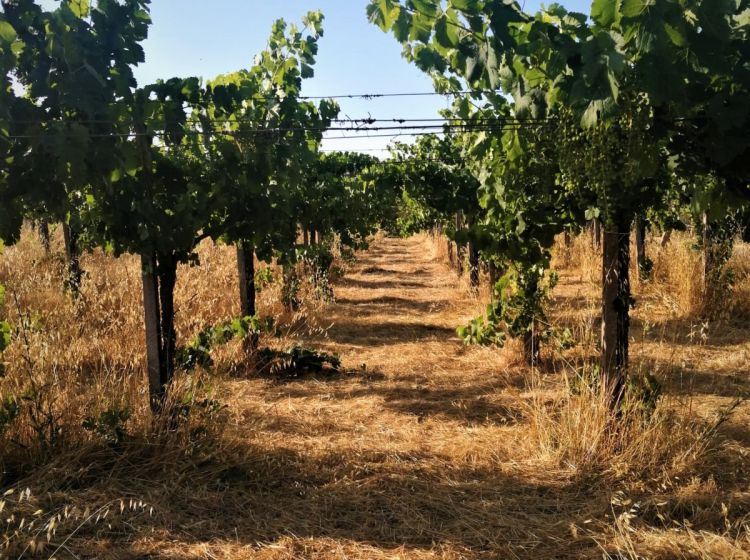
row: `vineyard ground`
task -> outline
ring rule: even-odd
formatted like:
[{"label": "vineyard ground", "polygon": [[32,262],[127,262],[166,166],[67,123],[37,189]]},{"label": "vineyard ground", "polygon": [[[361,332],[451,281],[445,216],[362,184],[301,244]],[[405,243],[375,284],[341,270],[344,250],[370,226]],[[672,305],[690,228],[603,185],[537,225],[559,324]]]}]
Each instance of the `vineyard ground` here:
[{"label": "vineyard ground", "polygon": [[[319,328],[292,336],[298,343],[340,354],[347,373],[284,382],[228,377],[218,385],[218,398],[229,406],[217,458],[160,464],[158,449],[144,459],[128,456],[107,472],[53,489],[56,503],[85,501],[92,507],[128,495],[154,505],[154,515],[133,520],[117,530],[83,530],[68,543],[79,557],[136,558],[391,559],[601,558],[604,552],[652,558],[747,558],[750,546],[743,523],[750,512],[748,405],[741,405],[714,435],[698,436],[704,425],[686,420],[695,416],[708,421],[750,387],[745,375],[750,358],[750,330],[732,321],[720,329],[673,317],[663,292],[636,285],[639,302],[634,321],[634,360],[636,371],[653,371],[665,386],[664,407],[685,418],[684,431],[666,423],[648,429],[635,452],[625,444],[597,452],[596,433],[575,411],[568,384],[576,361],[591,349],[584,346],[546,360],[544,368],[531,372],[520,361],[514,344],[503,350],[463,346],[454,329],[481,312],[487,293],[473,296],[445,263],[441,247],[425,236],[406,239],[379,238],[335,284],[336,301],[317,310]],[[596,274],[581,259],[558,257],[562,279],[554,294],[552,321],[591,336],[596,309]],[[32,488],[55,475],[48,470],[20,481]],[[551,431],[552,419],[571,429]]]}]

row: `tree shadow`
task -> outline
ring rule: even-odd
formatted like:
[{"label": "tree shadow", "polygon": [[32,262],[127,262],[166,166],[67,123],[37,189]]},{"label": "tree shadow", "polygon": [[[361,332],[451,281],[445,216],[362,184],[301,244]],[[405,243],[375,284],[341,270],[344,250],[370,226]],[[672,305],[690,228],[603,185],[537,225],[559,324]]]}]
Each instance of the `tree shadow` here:
[{"label": "tree shadow", "polygon": [[364,312],[370,315],[374,315],[395,309],[412,312],[427,313],[435,312],[445,307],[446,303],[438,303],[431,301],[418,300],[389,296],[383,296],[364,299],[336,298],[336,304],[354,306],[358,312]]},{"label": "tree shadow", "polygon": [[[402,547],[422,551],[448,551],[449,557],[484,558],[601,558],[602,550],[593,535],[611,525],[613,485],[595,472],[570,479],[548,476],[544,482],[488,465],[457,464],[448,457],[429,452],[406,452],[395,449],[364,449],[352,454],[333,452],[310,453],[271,443],[251,446],[241,455],[188,460],[179,469],[179,477],[167,469],[142,471],[134,486],[126,471],[102,472],[102,481],[88,480],[89,494],[100,500],[115,499],[113,488],[130,488],[135,495],[145,493],[155,508],[155,515],[141,526],[129,525],[112,535],[134,554],[144,554],[139,537],[162,539],[163,546],[203,547],[204,552],[224,544],[256,550],[291,539],[298,542],[331,541],[386,551]],[[678,497],[674,494],[633,496],[643,505],[636,515],[641,530],[665,528],[658,512],[670,511],[670,519],[688,520],[695,529],[722,532],[719,502],[731,503],[733,519],[748,512],[749,501],[723,492],[721,498],[699,494]],[[586,531],[571,531],[571,527],[590,528]]]},{"label": "tree shadow", "polygon": [[479,424],[511,425],[520,421],[523,415],[520,409],[512,404],[509,399],[498,399],[490,394],[481,394],[481,389],[470,387],[455,389],[414,388],[399,386],[368,391],[368,394],[375,394],[383,397],[385,406],[396,412],[417,417],[420,422],[428,418],[436,418],[459,422],[468,426]]},{"label": "tree shadow", "polygon": [[552,309],[558,310],[560,306],[564,306],[568,308],[572,308],[578,310],[586,310],[591,306],[592,300],[586,296],[578,294],[574,295],[564,295],[554,294],[552,298]]},{"label": "tree shadow", "polygon": [[740,375],[722,375],[715,372],[684,369],[675,369],[665,374],[660,375],[666,393],[673,395],[684,396],[699,395],[697,394],[732,398],[742,396],[750,396],[750,380]]},{"label": "tree shadow", "polygon": [[[334,449],[294,448],[280,436],[231,444],[217,436],[176,453],[173,448],[163,449],[152,441],[134,442],[123,451],[89,448],[46,467],[45,508],[51,512],[66,506],[71,490],[75,490],[76,506],[94,511],[103,504],[132,498],[154,507],[154,516],[140,518],[137,522],[108,520],[110,527],[93,524],[81,526],[67,548],[80,557],[91,557],[91,549],[104,542],[135,557],[159,557],[160,552],[175,557],[175,547],[196,547],[207,553],[223,545],[255,551],[288,538],[303,542],[316,538],[388,551],[403,547],[424,551],[445,551],[474,558],[600,558],[601,551],[592,531],[611,525],[613,484],[596,472],[584,472],[576,477],[530,474],[493,464],[457,461],[451,452],[403,451],[396,446]],[[731,504],[733,518],[749,513],[750,504],[745,496],[738,501],[728,489],[722,496],[689,495],[631,496],[645,506],[636,515],[640,527],[662,529],[665,523],[650,508],[650,502],[667,503],[672,519],[689,520],[695,528],[722,531],[719,501]],[[284,430],[310,432],[302,420],[280,427]],[[38,479],[32,474],[28,484],[21,479],[19,487],[33,486],[39,492]],[[591,531],[571,531],[571,527],[590,527]]]},{"label": "tree shadow", "polygon": [[[364,275],[394,275],[399,276],[403,275],[403,271],[395,269],[387,268],[380,266],[376,265],[374,266],[369,266],[365,267],[358,271],[359,274]],[[394,264],[393,262],[388,264]]]},{"label": "tree shadow", "polygon": [[393,250],[381,247],[374,250],[370,250],[366,260],[372,260],[389,259],[400,258],[404,259],[413,258],[415,255],[413,251],[397,249],[393,249]]},{"label": "tree shadow", "polygon": [[364,289],[400,289],[409,288],[428,289],[433,287],[426,283],[407,280],[363,280],[352,278],[345,278],[336,284],[337,286]]},{"label": "tree shadow", "polygon": [[728,423],[724,423],[719,429],[719,433],[725,437],[738,443],[745,447],[750,447],[750,429],[745,425],[732,424]]},{"label": "tree shadow", "polygon": [[[258,543],[273,543],[290,536],[296,540],[329,539],[388,550],[404,547],[429,550],[443,546],[471,552],[481,557],[548,557],[597,546],[588,539],[571,537],[567,542],[552,542],[537,536],[559,526],[564,533],[567,527],[607,513],[608,493],[584,481],[554,483],[533,483],[491,467],[456,466],[437,454],[393,450],[363,450],[353,457],[337,452],[307,454],[282,445],[266,446],[255,445],[236,457],[187,458],[176,472],[153,464],[152,457],[138,463],[138,456],[129,459],[135,463],[150,465],[139,470],[135,483],[131,479],[134,470],[118,469],[76,484],[92,499],[118,499],[117,489],[128,488],[133,495],[145,495],[154,508],[154,516],[139,525],[128,524],[108,536],[134,555],[146,553],[138,537],[163,539],[163,546],[212,546],[230,542],[234,546],[258,547]],[[107,530],[83,528],[71,546],[72,551],[83,555]],[[75,470],[63,484],[70,488]]]},{"label": "tree shadow", "polygon": [[407,257],[395,259],[390,257],[381,259],[375,258],[367,260],[373,263],[361,266],[361,268],[355,271],[359,275],[390,275],[403,276],[412,275],[429,274],[431,270],[423,266],[406,271],[392,268],[395,265],[404,264],[412,266],[419,260],[412,257]]},{"label": "tree shadow", "polygon": [[443,341],[457,338],[454,328],[415,322],[365,323],[335,322],[327,332],[330,340],[338,344],[354,344],[362,346],[377,347],[386,345],[410,343],[424,341]]},{"label": "tree shadow", "polygon": [[503,389],[517,386],[515,378],[503,379],[497,384],[481,383],[463,384],[458,387],[434,387],[429,385],[430,379],[424,376],[404,374],[391,379],[376,370],[343,377],[339,381],[358,381],[358,384],[336,383],[305,384],[298,381],[286,383],[277,394],[269,397],[270,401],[283,401],[289,399],[329,398],[339,403],[362,398],[382,398],[384,408],[396,413],[415,418],[420,422],[430,418],[440,419],[459,423],[468,427],[480,425],[510,426],[523,420],[522,408],[508,396],[502,393]]},{"label": "tree shadow", "polygon": [[698,319],[684,318],[675,318],[650,322],[633,316],[631,320],[631,329],[642,332],[645,326],[648,333],[645,340],[652,341],[668,340],[670,344],[685,346],[694,346],[701,343],[708,348],[721,348],[750,342],[750,334],[745,323],[719,322],[712,323],[708,322],[705,329],[703,328],[704,322]]}]

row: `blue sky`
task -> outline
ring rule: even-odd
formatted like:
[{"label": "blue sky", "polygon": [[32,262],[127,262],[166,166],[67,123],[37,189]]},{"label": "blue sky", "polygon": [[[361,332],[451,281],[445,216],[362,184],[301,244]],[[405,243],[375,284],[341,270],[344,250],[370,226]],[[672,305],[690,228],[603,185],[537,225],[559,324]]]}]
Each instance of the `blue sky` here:
[{"label": "blue sky", "polygon": [[[305,82],[304,93],[310,96],[367,93],[408,92],[432,92],[431,79],[401,58],[401,48],[394,38],[368,22],[365,13],[367,0],[152,0],[152,25],[146,46],[146,63],[139,67],[136,74],[141,85],[159,78],[199,76],[209,79],[221,73],[231,72],[250,65],[255,54],[264,48],[273,21],[281,17],[290,22],[298,22],[308,10],[321,10],[325,16],[325,35],[321,41],[315,77]],[[432,97],[341,100],[342,114],[354,118],[370,115],[377,118],[433,118],[439,109],[446,106],[445,97]],[[388,145],[389,138],[326,141],[325,149],[381,149]],[[561,0],[561,4],[572,10],[588,13],[591,0]],[[540,6],[540,0],[525,0],[525,10],[534,11]],[[343,136],[332,131],[331,136]]]}]

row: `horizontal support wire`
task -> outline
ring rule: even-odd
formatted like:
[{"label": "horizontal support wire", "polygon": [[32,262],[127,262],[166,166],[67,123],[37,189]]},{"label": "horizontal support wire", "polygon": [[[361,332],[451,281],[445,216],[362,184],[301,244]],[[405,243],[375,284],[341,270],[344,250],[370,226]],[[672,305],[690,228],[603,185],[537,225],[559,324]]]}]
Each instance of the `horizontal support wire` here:
[{"label": "horizontal support wire", "polygon": [[[169,132],[161,130],[148,132],[117,132],[88,134],[88,138],[124,138],[149,137],[163,137],[180,135],[191,136],[209,136],[218,137],[225,136],[237,138],[254,135],[300,133],[353,132],[359,134],[372,132],[395,131],[390,134],[383,134],[359,136],[327,137],[322,138],[328,140],[336,138],[366,138],[392,136],[436,134],[449,134],[479,132],[495,132],[545,126],[547,122],[531,123],[516,122],[505,124],[484,124],[480,123],[475,126],[467,124],[455,125],[448,124],[438,125],[409,125],[374,127],[344,127],[312,128],[275,128],[228,131],[229,130],[189,130],[183,129],[178,132]],[[4,138],[13,139],[31,139],[48,137],[49,133],[37,133],[33,134],[8,135]]]}]

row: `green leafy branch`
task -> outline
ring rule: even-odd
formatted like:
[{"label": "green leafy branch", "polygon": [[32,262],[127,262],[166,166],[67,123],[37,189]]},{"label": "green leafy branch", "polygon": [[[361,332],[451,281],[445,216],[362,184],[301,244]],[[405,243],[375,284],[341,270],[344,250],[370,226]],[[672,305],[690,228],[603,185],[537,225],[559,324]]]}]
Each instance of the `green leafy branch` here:
[{"label": "green leafy branch", "polygon": [[213,361],[211,357],[211,350],[217,346],[223,346],[236,339],[245,339],[251,336],[258,336],[263,332],[271,332],[274,328],[274,322],[272,317],[262,318],[256,315],[238,318],[218,325],[209,327],[203,330],[186,346],[178,348],[176,361],[179,367],[186,371],[191,371],[198,367],[206,369],[213,366]]},{"label": "green leafy branch", "polygon": [[556,273],[545,274],[545,269],[541,266],[533,266],[524,274],[513,269],[500,279],[494,289],[494,301],[487,306],[486,315],[473,319],[467,326],[457,329],[457,334],[467,345],[504,346],[508,338],[525,338],[533,332],[539,341],[546,341],[554,334],[546,319],[545,309],[548,303],[550,294],[558,282],[558,277]]}]

